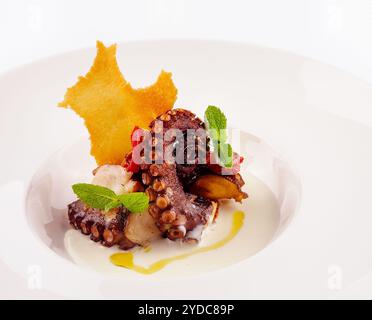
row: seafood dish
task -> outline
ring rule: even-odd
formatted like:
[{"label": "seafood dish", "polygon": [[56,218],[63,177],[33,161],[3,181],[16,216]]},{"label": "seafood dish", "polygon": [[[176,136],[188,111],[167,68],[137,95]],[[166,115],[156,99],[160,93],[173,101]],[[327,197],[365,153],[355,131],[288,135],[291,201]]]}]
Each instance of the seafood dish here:
[{"label": "seafood dish", "polygon": [[240,171],[241,164],[244,160],[228,143],[227,122],[225,114],[217,106],[207,106],[203,120],[187,109],[174,107],[178,92],[169,73],[162,71],[154,85],[141,89],[135,89],[124,79],[116,60],[116,46],[106,47],[98,41],[96,58],[89,72],[67,91],[64,99],[59,106],[72,109],[83,119],[90,136],[91,152],[97,163],[93,171],[90,183],[75,183],[72,188],[78,199],[67,206],[69,224],[94,241],[108,247],[116,246],[122,250],[128,250],[136,246],[147,247],[155,240],[164,239],[197,245],[201,240],[204,230],[218,221],[220,202],[231,201],[241,202],[249,197],[243,189],[244,181]]}]

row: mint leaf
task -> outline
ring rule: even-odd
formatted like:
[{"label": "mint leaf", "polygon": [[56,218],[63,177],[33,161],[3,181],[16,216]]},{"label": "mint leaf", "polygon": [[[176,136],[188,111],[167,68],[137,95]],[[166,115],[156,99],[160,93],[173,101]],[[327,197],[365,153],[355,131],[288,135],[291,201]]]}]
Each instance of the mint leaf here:
[{"label": "mint leaf", "polygon": [[214,150],[219,157],[221,164],[225,167],[232,167],[233,163],[233,151],[231,145],[227,143],[227,121],[226,117],[222,111],[218,107],[214,106],[208,106],[205,112],[205,120],[209,134],[211,138]]},{"label": "mint leaf", "polygon": [[105,210],[108,205],[117,199],[116,194],[111,190],[107,188],[101,186],[84,183],[79,183],[72,186],[73,191],[84,203],[93,208],[96,208],[101,210]]},{"label": "mint leaf", "polygon": [[207,125],[209,132],[211,136],[212,140],[217,141],[226,140],[227,138],[226,132],[227,126],[227,120],[225,115],[224,114],[218,107],[214,106],[208,106],[208,107],[205,112],[205,121]]},{"label": "mint leaf", "polygon": [[110,202],[105,206],[104,211],[110,211],[110,210],[121,206],[123,204],[118,200],[114,200]]},{"label": "mint leaf", "polygon": [[81,200],[87,205],[94,208],[106,211],[116,208],[123,205],[125,207],[132,213],[137,213],[145,211],[148,207],[149,200],[145,193],[138,192],[134,193],[130,193],[121,195],[117,195],[110,189],[101,186],[84,183],[79,183],[72,186],[73,191],[78,197]]},{"label": "mint leaf", "polygon": [[139,213],[144,211],[148,208],[149,200],[149,199],[145,193],[141,192],[137,192],[133,193],[130,193],[117,196],[120,201],[130,212],[135,213]]},{"label": "mint leaf", "polygon": [[207,123],[209,128],[215,129],[219,130],[228,128],[227,127],[227,120],[225,115],[224,114],[218,107],[214,106],[208,106],[208,107],[205,112],[205,119]]},{"label": "mint leaf", "polygon": [[227,168],[231,168],[233,165],[233,152],[232,147],[230,144],[226,144],[224,145],[220,145],[220,151],[219,156],[221,161],[224,165]]}]

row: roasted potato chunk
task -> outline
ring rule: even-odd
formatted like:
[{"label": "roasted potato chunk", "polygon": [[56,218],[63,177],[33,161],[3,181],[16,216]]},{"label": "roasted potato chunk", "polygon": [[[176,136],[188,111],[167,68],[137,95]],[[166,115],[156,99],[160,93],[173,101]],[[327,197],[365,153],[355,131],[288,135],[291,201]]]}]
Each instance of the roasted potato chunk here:
[{"label": "roasted potato chunk", "polygon": [[249,196],[240,189],[244,183],[240,175],[230,176],[205,175],[199,177],[193,184],[191,188],[191,192],[195,194],[215,201],[225,199],[233,199],[240,202]]},{"label": "roasted potato chunk", "polygon": [[148,246],[152,241],[160,237],[160,230],[156,227],[154,219],[150,215],[147,211],[141,214],[135,213],[137,214],[131,213],[128,218],[127,224],[124,231],[126,237],[131,241],[135,243],[144,247]]}]

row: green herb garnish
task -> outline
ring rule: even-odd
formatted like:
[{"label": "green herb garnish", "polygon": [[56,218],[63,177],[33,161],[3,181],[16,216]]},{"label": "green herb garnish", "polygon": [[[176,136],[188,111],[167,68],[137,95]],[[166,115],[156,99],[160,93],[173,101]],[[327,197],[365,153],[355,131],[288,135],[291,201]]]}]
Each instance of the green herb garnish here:
[{"label": "green herb garnish", "polygon": [[142,212],[148,208],[149,203],[149,199],[147,195],[145,193],[141,192],[138,192],[134,193],[130,193],[117,196],[119,200],[130,212],[134,213],[138,213]]},{"label": "green herb garnish", "polygon": [[213,145],[214,151],[218,154],[221,164],[225,167],[231,168],[233,164],[233,151],[231,145],[227,141],[227,121],[226,117],[222,111],[218,107],[214,106],[208,106],[205,112],[205,120],[209,134],[211,138]]},{"label": "green herb garnish", "polygon": [[73,191],[77,196],[81,200],[87,205],[93,208],[108,211],[112,209],[123,205],[125,207],[132,213],[138,213],[142,212],[148,208],[149,199],[145,193],[141,192],[137,192],[120,195],[115,194],[112,190],[105,187],[100,186],[91,184],[83,183],[79,183],[72,186]]}]

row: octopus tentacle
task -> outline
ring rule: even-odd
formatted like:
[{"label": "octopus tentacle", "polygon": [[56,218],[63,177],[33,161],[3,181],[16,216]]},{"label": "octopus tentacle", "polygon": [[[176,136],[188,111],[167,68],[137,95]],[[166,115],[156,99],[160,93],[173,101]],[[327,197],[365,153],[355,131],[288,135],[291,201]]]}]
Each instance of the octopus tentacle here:
[{"label": "octopus tentacle", "polygon": [[136,245],[128,239],[126,237],[124,233],[125,226],[128,218],[128,212],[125,208],[121,207],[113,209],[107,213],[97,209],[91,208],[85,205],[80,199],[68,205],[68,215],[70,223],[75,229],[81,230],[82,233],[86,235],[90,235],[91,240],[98,242],[105,246],[110,247],[117,244],[121,249],[126,250]]},{"label": "octopus tentacle", "polygon": [[146,193],[150,195],[150,203],[149,212],[156,222],[156,224],[164,236],[172,240],[181,239],[192,240],[188,233],[200,225],[206,225],[210,220],[213,215],[215,208],[214,204],[209,200],[184,192],[181,182],[177,175],[176,169],[176,165],[172,164],[152,164],[147,172],[151,180],[146,189]]},{"label": "octopus tentacle", "polygon": [[[145,192],[149,197],[150,203],[149,212],[156,222],[157,226],[164,236],[172,240],[182,239],[185,241],[190,241],[199,240],[194,231],[199,226],[206,226],[213,216],[217,206],[211,201],[186,192],[187,186],[200,174],[203,167],[198,161],[198,152],[194,155],[195,159],[187,159],[195,164],[165,163],[142,166],[142,182],[145,186]],[[203,121],[189,111],[182,109],[176,109],[170,110],[160,116],[150,124],[150,129],[153,136],[161,134],[165,135],[169,129],[178,129],[185,135],[188,130],[206,129]],[[186,143],[194,143],[195,147],[195,152],[201,149],[207,152],[208,145],[199,145],[204,141],[199,141],[196,135]],[[177,143],[176,138],[170,141],[163,141],[164,148],[173,143]],[[152,144],[153,148],[156,149],[157,138],[154,138]],[[158,130],[159,120],[162,121],[162,132]]]}]

